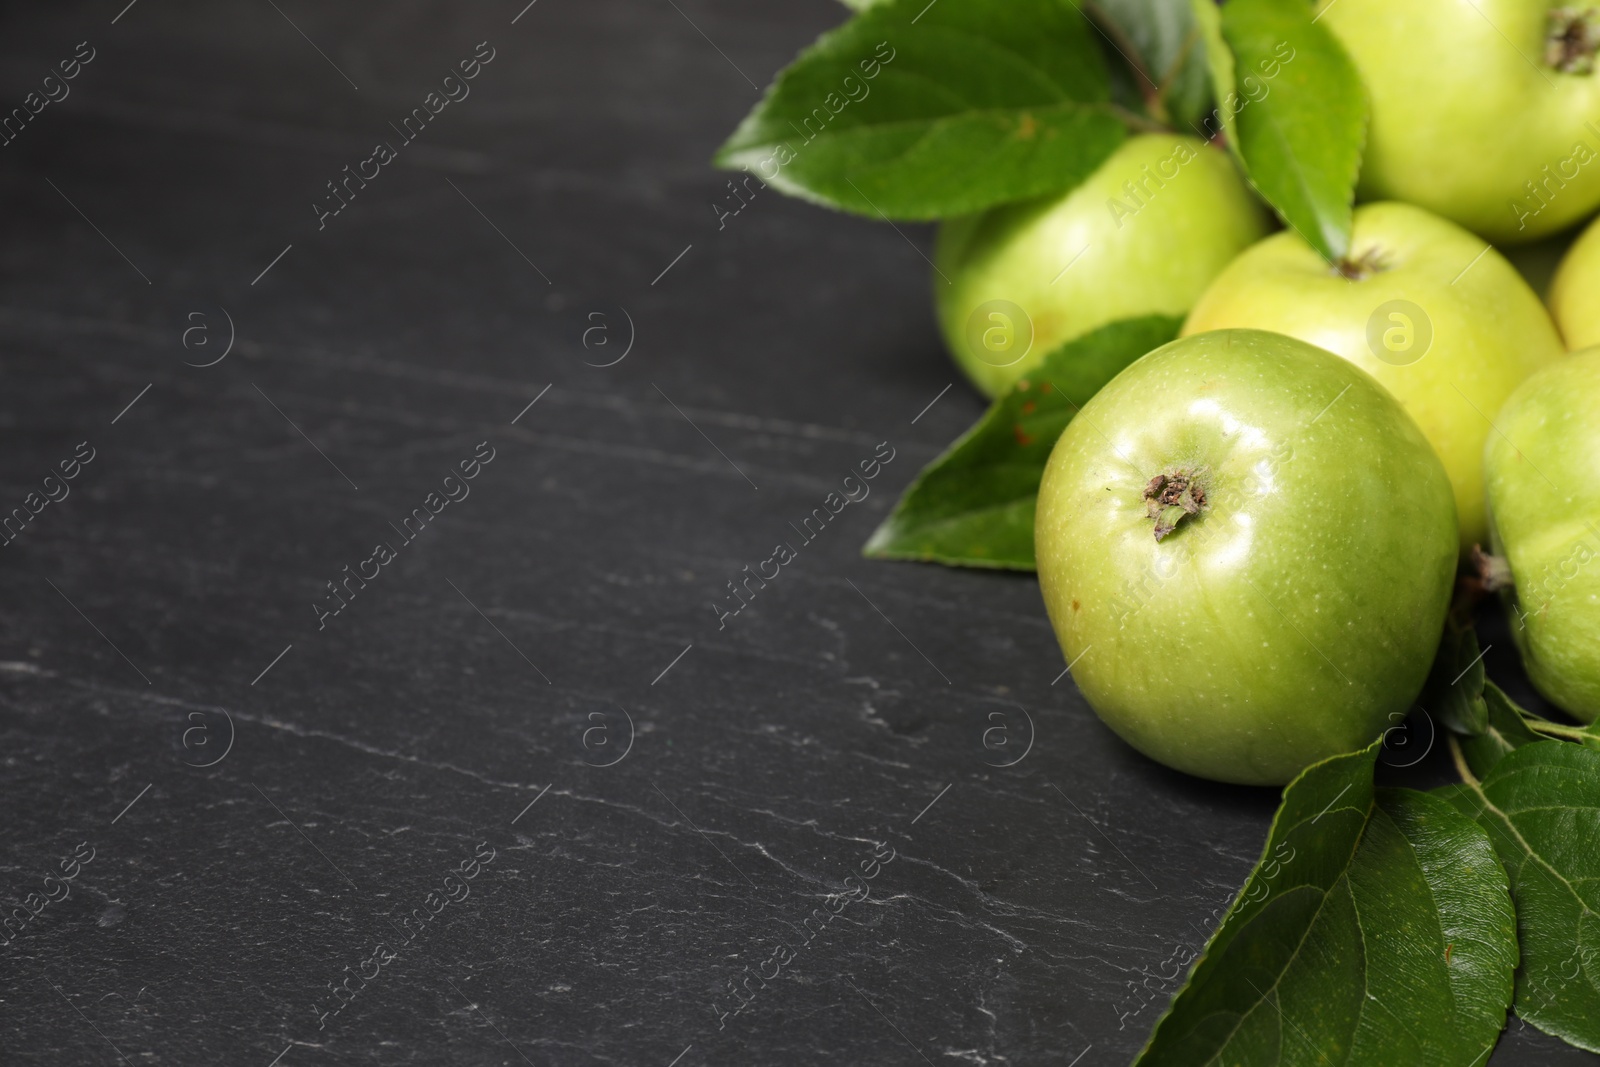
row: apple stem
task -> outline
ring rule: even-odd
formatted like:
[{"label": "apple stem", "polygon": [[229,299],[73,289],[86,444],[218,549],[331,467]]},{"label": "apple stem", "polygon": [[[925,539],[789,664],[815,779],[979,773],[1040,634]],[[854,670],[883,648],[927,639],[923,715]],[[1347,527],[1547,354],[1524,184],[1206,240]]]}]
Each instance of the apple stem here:
[{"label": "apple stem", "polygon": [[1162,508],[1156,518],[1156,523],[1154,529],[1154,536],[1158,542],[1174,531],[1181,520],[1190,513],[1184,508],[1177,505],[1173,505]]},{"label": "apple stem", "polygon": [[1183,520],[1207,508],[1206,469],[1174,468],[1151,478],[1144,491],[1148,517],[1154,520],[1154,537],[1159,542],[1175,531]]},{"label": "apple stem", "polygon": [[1544,57],[1546,64],[1561,73],[1585,75],[1594,73],[1596,66],[1596,54],[1600,49],[1600,10],[1591,7],[1581,9],[1570,5],[1549,10]]},{"label": "apple stem", "polygon": [[1380,249],[1373,247],[1367,249],[1358,256],[1346,256],[1333,265],[1335,273],[1348,280],[1359,281],[1373,274],[1381,272],[1386,268]]},{"label": "apple stem", "polygon": [[1478,578],[1484,592],[1494,592],[1515,586],[1509,562],[1505,557],[1486,553],[1481,546],[1474,544],[1471,554],[1471,562],[1476,569]]}]

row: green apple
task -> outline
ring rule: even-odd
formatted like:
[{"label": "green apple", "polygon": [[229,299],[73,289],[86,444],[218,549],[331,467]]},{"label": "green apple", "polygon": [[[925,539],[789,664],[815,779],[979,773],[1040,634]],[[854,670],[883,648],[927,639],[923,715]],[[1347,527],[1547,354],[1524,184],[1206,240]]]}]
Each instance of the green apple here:
[{"label": "green apple", "polygon": [[1568,347],[1575,350],[1600,345],[1600,219],[1587,228],[1566,254],[1552,281],[1548,298],[1551,311]]},{"label": "green apple", "polygon": [[1285,231],[1261,242],[1229,265],[1197,303],[1184,326],[1185,335],[1234,326],[1264,329],[1300,338],[1341,356],[1375,376],[1400,400],[1438,452],[1454,488],[1463,550],[1486,539],[1482,466],[1484,444],[1499,406],[1527,376],[1563,357],[1565,349],[1542,303],[1504,258],[1471,233],[1418,207],[1394,203],[1365,205],[1355,212],[1350,259],[1332,267],[1297,234]]},{"label": "green apple", "polygon": [[1499,243],[1525,242],[1568,226],[1600,206],[1600,78],[1595,69],[1595,48],[1600,42],[1600,10],[1591,3],[1556,0],[1321,0],[1317,19],[1339,39],[1361,73],[1369,96],[1371,120],[1358,191],[1364,199],[1398,199],[1423,206]]},{"label": "green apple", "polygon": [[1348,362],[1296,339],[1256,330],[1227,330],[1180,339],[1139,359],[1094,396],[1068,426],[1051,454],[1040,488],[1035,532],[1038,572],[1048,613],[1080,690],[1103,720],[1138,750],[1179,770],[1225,782],[1283,784],[1311,762],[1359,747],[1399,722],[1428,675],[1448,607],[1457,560],[1454,506],[1449,481],[1419,428],[1382,386]]},{"label": "green apple", "polygon": [[1127,140],[1084,182],[1066,194],[1004,206],[944,223],[938,237],[933,278],[939,324],[958,365],[985,395],[997,396],[1061,344],[1115,320],[1151,314],[1183,315],[1211,280],[1236,254],[1268,232],[1268,218],[1225,152],[1192,137],[1149,134]]},{"label": "green apple", "polygon": [[1600,451],[1600,347],[1577,354],[1529,379],[1507,401],[1496,420],[1500,432],[1488,440],[1486,470],[1495,551],[1508,563],[1513,586],[1508,595],[1512,615],[1511,626],[1531,681],[1548,699],[1587,723],[1600,718],[1600,479],[1595,476]]}]

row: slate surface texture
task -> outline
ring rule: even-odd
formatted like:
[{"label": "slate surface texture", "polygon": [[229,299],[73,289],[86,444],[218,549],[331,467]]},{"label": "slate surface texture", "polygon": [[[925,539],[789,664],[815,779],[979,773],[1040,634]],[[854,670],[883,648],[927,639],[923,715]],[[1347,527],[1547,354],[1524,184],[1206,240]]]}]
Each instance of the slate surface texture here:
[{"label": "slate surface texture", "polygon": [[[77,456],[77,475],[0,554],[0,893],[20,901],[65,857],[91,855],[68,889],[0,950],[0,1060],[8,1064],[463,1065],[1107,1065],[1127,1062],[1260,848],[1275,796],[1191,781],[1146,762],[1103,729],[1072,688],[1031,578],[864,561],[858,548],[911,477],[982,411],[943,357],[929,307],[928,230],[842,217],[765,192],[719,220],[727,179],[706,161],[777,69],[845,12],[826,0],[477,0],[471,3],[118,0],[0,7],[3,107],[19,105],[63,61],[93,56],[1,152],[0,491],[7,511]],[[869,488],[806,541],[795,527],[873,456],[889,456]],[[1592,1063],[1515,1023],[1493,1064]],[[466,59],[478,75],[407,141],[400,123]],[[796,556],[727,619],[712,607],[786,541]]]}]

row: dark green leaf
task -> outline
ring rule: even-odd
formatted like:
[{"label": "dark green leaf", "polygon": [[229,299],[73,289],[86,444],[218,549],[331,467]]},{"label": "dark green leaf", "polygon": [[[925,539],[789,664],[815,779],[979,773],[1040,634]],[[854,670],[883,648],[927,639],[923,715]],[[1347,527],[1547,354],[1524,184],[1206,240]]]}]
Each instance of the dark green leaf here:
[{"label": "dark green leaf", "polygon": [[1525,1021],[1584,1049],[1600,1053],[1600,751],[1558,741],[1541,741],[1524,745],[1504,756],[1482,780],[1438,792],[1485,827],[1511,878],[1523,963],[1517,974],[1515,1009]]},{"label": "dark green leaf", "polygon": [[1441,643],[1420,700],[1421,706],[1453,733],[1468,736],[1480,735],[1487,727],[1488,712],[1484,697],[1486,679],[1480,649],[1475,631],[1470,625],[1462,627],[1447,619]]},{"label": "dark green leaf", "polygon": [[1156,98],[1152,112],[1158,120],[1169,121],[1181,131],[1198,128],[1213,100],[1206,63],[1206,49],[1189,0],[1096,0],[1082,4],[1085,11],[1096,22],[1104,26],[1117,51],[1135,67],[1135,78],[1143,95]]},{"label": "dark green leaf", "polygon": [[992,404],[987,413],[943,454],[922,471],[863,549],[870,557],[930,561],[956,565],[1033,570],[1033,530],[1037,489],[1053,445],[1077,410],[1125,366],[1175,337],[1182,319],[1165,316],[1151,316],[1114,322],[1068,342],[1047,356],[1038,368]]},{"label": "dark green leaf", "polygon": [[1481,734],[1461,739],[1460,746],[1469,767],[1474,775],[1483,778],[1509,751],[1543,739],[1524,723],[1524,713],[1494,682],[1485,682],[1483,696],[1486,704],[1487,720],[1485,729]]},{"label": "dark green leaf", "polygon": [[1312,766],[1287,788],[1261,860],[1139,1058],[1136,1067],[1313,1067],[1332,1064],[1372,1067],[1445,1067],[1481,1063],[1503,1028],[1516,962],[1515,922],[1505,875],[1484,832],[1439,798],[1408,790],[1373,790],[1374,747]]},{"label": "dark green leaf", "polygon": [[937,0],[885,0],[821,38],[786,69],[715,157],[721,167],[746,168],[782,191],[853,212],[909,219],[931,219],[975,212],[1000,203],[1070,189],[1092,173],[1126,137],[1126,128],[1110,104],[1108,78],[1096,32],[1066,0]]},{"label": "dark green leaf", "polygon": [[1367,116],[1365,92],[1355,67],[1331,33],[1312,20],[1311,5],[1302,0],[1230,0],[1221,10],[1222,33],[1235,59],[1235,84],[1219,95],[1221,111],[1233,114],[1240,152],[1254,186],[1289,224],[1329,261],[1341,260],[1349,251],[1355,183],[1360,166]]},{"label": "dark green leaf", "polygon": [[[1214,0],[1190,0],[1191,11],[1204,50],[1212,97],[1217,109],[1213,114],[1205,118],[1198,133],[1208,140],[1220,132],[1224,134],[1229,150],[1240,160],[1235,122],[1237,98],[1235,91],[1235,59],[1222,33],[1221,13]],[[1225,106],[1232,99],[1235,106]]]}]

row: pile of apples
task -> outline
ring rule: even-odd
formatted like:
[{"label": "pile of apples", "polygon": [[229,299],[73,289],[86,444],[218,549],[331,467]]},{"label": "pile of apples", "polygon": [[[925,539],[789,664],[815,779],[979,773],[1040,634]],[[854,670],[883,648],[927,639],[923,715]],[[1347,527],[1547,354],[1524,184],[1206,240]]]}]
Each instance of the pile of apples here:
[{"label": "pile of apples", "polygon": [[[1429,675],[1460,569],[1501,590],[1531,681],[1548,700],[1584,723],[1600,717],[1600,221],[1571,244],[1542,297],[1512,262],[1521,247],[1577,227],[1600,208],[1600,77],[1550,80],[1544,71],[1593,71],[1600,19],[1580,12],[1539,58],[1522,55],[1467,16],[1450,22],[1454,38],[1416,4],[1332,0],[1318,14],[1360,69],[1372,115],[1348,255],[1329,263],[1294,229],[1278,231],[1222,148],[1197,138],[1154,132],[1127,140],[1090,179],[1059,198],[1014,204],[942,224],[936,253],[939,322],[959,365],[991,397],[1026,379],[1045,352],[1112,321],[1147,314],[1187,315],[1181,338],[1133,363],[1082,408],[1055,446],[1039,492],[1035,537],[1039,575],[1050,617],[1079,688],[1106,723],[1145,754],[1187,772],[1233,783],[1284,784],[1312,762],[1360,747],[1405,716]],[[999,302],[1028,309],[1032,358],[993,360],[973,338],[973,318]],[[1526,4],[1528,18],[1546,19],[1545,4]],[[1065,252],[1083,259],[1059,271]]]}]

